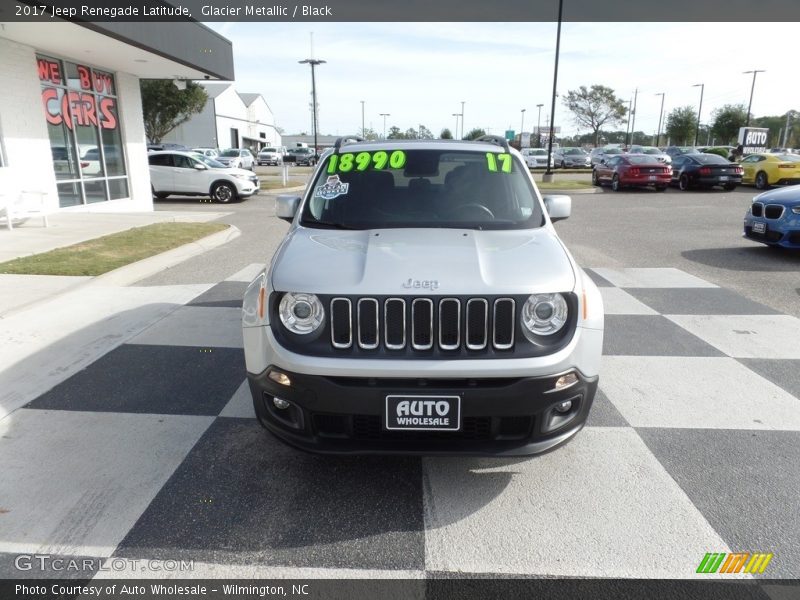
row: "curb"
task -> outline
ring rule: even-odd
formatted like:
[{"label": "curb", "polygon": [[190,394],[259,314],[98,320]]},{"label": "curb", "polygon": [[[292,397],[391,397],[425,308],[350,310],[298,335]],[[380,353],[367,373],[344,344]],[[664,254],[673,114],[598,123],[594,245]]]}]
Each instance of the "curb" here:
[{"label": "curb", "polygon": [[554,188],[544,190],[539,188],[540,193],[544,196],[553,193],[563,194],[568,195],[591,194],[595,194],[602,193],[602,190],[598,188],[582,189],[567,189],[561,190]]},{"label": "curb", "polygon": [[290,192],[295,192],[302,191],[306,189],[306,185],[301,185],[303,186],[298,186],[286,188],[260,189],[259,194],[271,195],[274,194],[280,194]]}]

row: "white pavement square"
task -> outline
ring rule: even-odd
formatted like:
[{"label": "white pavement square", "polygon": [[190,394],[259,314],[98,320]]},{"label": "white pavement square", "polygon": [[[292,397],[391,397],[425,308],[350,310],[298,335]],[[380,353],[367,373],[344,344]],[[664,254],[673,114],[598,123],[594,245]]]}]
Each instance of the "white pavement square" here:
[{"label": "white pavement square", "polygon": [[110,555],[214,419],[210,417],[79,412],[20,409],[0,422],[0,470],[4,481],[14,481],[13,485],[3,486],[2,507],[6,512],[0,519],[0,552],[17,553],[21,552],[106,557]]},{"label": "white pavement square", "polygon": [[243,347],[241,328],[241,308],[183,306],[132,339],[128,343],[138,344],[208,347],[224,347],[239,348]]},{"label": "white pavement square", "polygon": [[261,263],[252,263],[229,277],[224,281],[244,282],[249,283],[265,268],[265,264]]},{"label": "white pavement square", "polygon": [[614,287],[599,287],[603,300],[605,314],[610,315],[626,314],[633,315],[655,315],[659,313],[646,305],[622,289]]},{"label": "white pavement square", "polygon": [[669,319],[728,355],[737,358],[786,359],[800,359],[800,319],[787,315],[665,315]]},{"label": "white pavement square", "polygon": [[729,549],[632,428],[587,428],[557,451],[534,458],[502,461],[459,458],[424,459],[426,544],[426,569],[431,570],[590,577],[693,578],[698,562],[709,549],[724,553]]},{"label": "white pavement square", "polygon": [[593,268],[593,271],[617,287],[626,288],[714,288],[718,286],[676,268],[627,268],[623,269]]},{"label": "white pavement square", "polygon": [[246,379],[237,390],[231,399],[222,411],[219,416],[223,417],[240,418],[256,418],[252,397],[247,379]]},{"label": "white pavement square", "polygon": [[763,378],[732,358],[712,357],[603,356],[601,386],[606,396],[632,426],[639,427],[768,430],[800,431],[800,400]]}]

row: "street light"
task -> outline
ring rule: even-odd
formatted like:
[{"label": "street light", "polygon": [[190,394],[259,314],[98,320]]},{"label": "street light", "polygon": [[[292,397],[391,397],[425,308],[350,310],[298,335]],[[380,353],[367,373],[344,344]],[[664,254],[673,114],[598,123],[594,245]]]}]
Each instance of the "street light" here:
[{"label": "street light", "polygon": [[366,137],[365,130],[365,101],[361,99],[362,117],[362,126],[361,135],[362,137]]},{"label": "street light", "polygon": [[316,157],[318,147],[317,140],[318,133],[317,130],[317,106],[315,80],[315,66],[327,63],[325,60],[313,59],[306,59],[298,62],[300,64],[308,64],[311,66],[312,86],[312,125],[314,140],[314,152]]},{"label": "street light", "polygon": [[541,114],[541,110],[544,105],[542,104],[537,104],[538,111],[537,122],[537,128],[536,132],[537,136],[537,148],[540,144],[540,137],[541,133],[540,128]]},{"label": "street light", "polygon": [[552,181],[551,161],[554,132],[554,118],[556,101],[558,69],[560,50],[560,46],[561,28],[563,12],[563,0],[559,0],[557,35],[555,55],[554,74],[551,104],[550,122],[548,144],[547,165],[546,172],[543,181]]},{"label": "street light", "polygon": [[379,115],[383,117],[383,139],[386,139],[386,117],[391,116],[389,113],[379,113],[381,114]]},{"label": "street light", "polygon": [[458,127],[459,117],[462,117],[461,113],[454,113],[451,115],[456,117],[456,122],[454,134],[454,138],[458,140]]},{"label": "street light", "polygon": [[520,138],[520,148],[522,148],[522,134],[524,130],[524,120],[526,109],[524,108],[522,109],[521,110],[521,117]]},{"label": "street light", "polygon": [[747,113],[746,126],[749,126],[750,122],[750,113],[752,105],[753,96],[755,83],[757,74],[766,71],[764,70],[754,70],[743,72],[743,74],[748,74],[753,73],[753,78],[751,88],[750,98]]},{"label": "street light", "polygon": [[665,93],[656,93],[655,96],[661,96],[661,105],[657,133],[656,141],[655,145],[658,146],[660,145],[660,137],[664,103]]},{"label": "street light", "polygon": [[699,133],[701,115],[703,99],[704,89],[704,83],[699,84],[695,84],[691,87],[701,87],[700,101],[698,111],[696,130],[694,141],[694,146],[697,146]]},{"label": "street light", "polygon": [[465,101],[461,101],[462,109],[460,114],[461,120],[461,138],[464,139],[464,109]]}]

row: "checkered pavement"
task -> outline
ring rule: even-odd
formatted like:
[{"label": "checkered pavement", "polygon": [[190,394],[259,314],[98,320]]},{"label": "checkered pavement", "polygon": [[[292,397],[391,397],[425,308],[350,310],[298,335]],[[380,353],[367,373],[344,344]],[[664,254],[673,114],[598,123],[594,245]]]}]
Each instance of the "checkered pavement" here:
[{"label": "checkered pavement", "polygon": [[676,269],[588,269],[603,294],[606,310],[606,336],[599,391],[587,427],[562,449],[534,458],[325,457],[303,453],[282,445],[262,430],[255,420],[245,376],[239,320],[240,297],[259,265],[252,265],[171,312],[0,421],[0,577],[26,576],[11,567],[15,554],[33,552],[69,557],[193,560],[197,577],[419,577],[435,573],[525,574],[540,576],[690,578],[706,552],[762,551],[775,553],[765,577],[800,577],[800,507],[796,498],[800,475],[800,321]]}]

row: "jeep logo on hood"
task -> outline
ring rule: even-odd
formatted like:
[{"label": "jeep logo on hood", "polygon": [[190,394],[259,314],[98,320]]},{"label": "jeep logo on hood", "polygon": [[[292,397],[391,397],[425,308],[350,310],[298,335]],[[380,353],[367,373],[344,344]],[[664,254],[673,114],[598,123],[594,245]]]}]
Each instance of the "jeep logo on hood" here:
[{"label": "jeep logo on hood", "polygon": [[427,290],[435,290],[439,289],[439,279],[426,279],[422,280],[418,279],[413,279],[409,278],[408,280],[403,282],[403,288],[413,288]]}]

